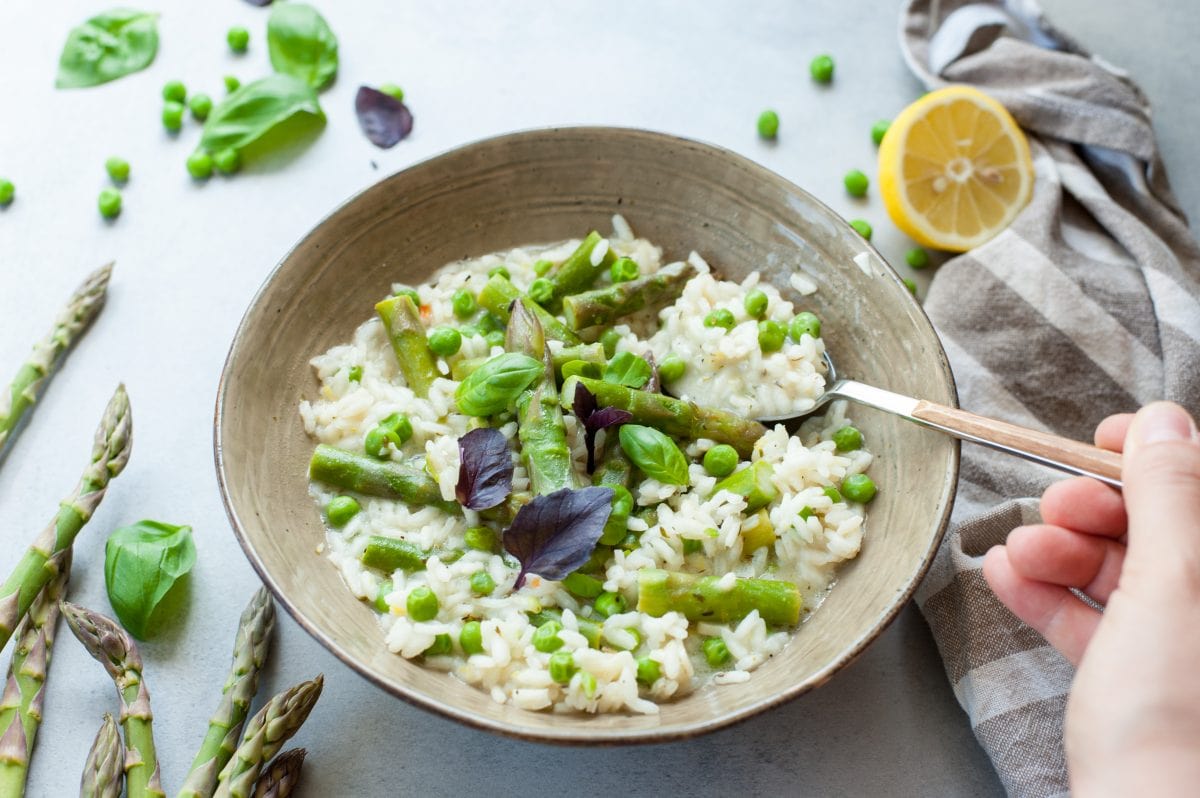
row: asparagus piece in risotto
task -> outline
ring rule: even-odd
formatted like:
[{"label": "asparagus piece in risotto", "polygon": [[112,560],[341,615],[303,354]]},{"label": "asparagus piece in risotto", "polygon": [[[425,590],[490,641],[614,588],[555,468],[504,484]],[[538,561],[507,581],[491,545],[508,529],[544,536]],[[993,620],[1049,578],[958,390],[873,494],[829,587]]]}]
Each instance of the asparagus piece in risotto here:
[{"label": "asparagus piece in risotto", "polygon": [[680,296],[687,282],[696,275],[696,269],[691,265],[681,262],[666,266],[654,274],[569,296],[563,297],[562,310],[568,325],[577,331],[589,327],[608,324],[617,319],[636,312],[650,305],[672,302]]},{"label": "asparagus piece in risotto", "polygon": [[[511,304],[521,297],[521,293],[511,281],[499,274],[493,274],[479,293],[479,304],[503,323],[509,322]],[[532,311],[542,325],[544,335],[551,340],[557,340],[569,345],[581,345],[581,339],[560,320],[535,303]]]},{"label": "asparagus piece in risotto", "polygon": [[[616,255],[598,232],[592,230],[578,247],[549,277],[554,290],[547,309],[556,312],[560,309],[563,297],[587,290],[601,274],[608,270],[616,259]],[[604,253],[597,258],[596,249],[600,246],[604,247]]]},{"label": "asparagus piece in risotto", "polygon": [[736,578],[727,586],[728,577],[700,576],[657,569],[642,569],[638,575],[638,610],[658,618],[669,611],[681,612],[688,620],[722,623],[738,622],[755,609],[768,625],[793,626],[799,622],[802,600],[797,586],[790,582],[751,578]]},{"label": "asparagus piece in risotto", "polygon": [[573,396],[577,385],[581,384],[595,396],[598,407],[616,407],[632,413],[631,423],[653,427],[669,435],[690,439],[706,438],[733,446],[742,457],[749,457],[755,443],[766,431],[761,423],[725,411],[700,407],[694,404],[663,395],[629,388],[615,383],[581,377],[570,377],[563,385],[562,394],[564,403]]},{"label": "asparagus piece in risotto", "polygon": [[417,307],[409,295],[392,296],[374,306],[383,323],[407,385],[418,397],[425,398],[431,385],[439,376],[434,356],[429,347],[426,332]]},{"label": "asparagus piece in risotto", "polygon": [[312,479],[331,486],[372,496],[401,500],[410,504],[438,506],[450,511],[457,507],[456,503],[443,501],[438,484],[424,468],[414,463],[400,463],[389,461],[381,461],[326,445],[320,445],[315,448],[310,464],[309,474]]}]

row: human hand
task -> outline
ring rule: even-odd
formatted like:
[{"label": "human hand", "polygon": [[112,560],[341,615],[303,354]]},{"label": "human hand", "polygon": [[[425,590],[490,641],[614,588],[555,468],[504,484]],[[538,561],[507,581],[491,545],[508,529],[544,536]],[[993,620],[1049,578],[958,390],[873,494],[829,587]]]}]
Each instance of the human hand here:
[{"label": "human hand", "polygon": [[[1012,612],[1040,633],[1078,668],[1068,702],[1064,738],[1072,785],[1079,795],[1194,795],[1200,784],[1200,436],[1192,419],[1177,405],[1156,402],[1133,415],[1110,416],[1095,431],[1096,445],[1123,453],[1123,494],[1092,479],[1074,478],[1052,485],[1041,498],[1042,524],[1014,528],[1005,545],[992,548],[984,559],[983,573],[993,590]],[[1070,591],[1073,587],[1106,608],[1099,612]]]}]

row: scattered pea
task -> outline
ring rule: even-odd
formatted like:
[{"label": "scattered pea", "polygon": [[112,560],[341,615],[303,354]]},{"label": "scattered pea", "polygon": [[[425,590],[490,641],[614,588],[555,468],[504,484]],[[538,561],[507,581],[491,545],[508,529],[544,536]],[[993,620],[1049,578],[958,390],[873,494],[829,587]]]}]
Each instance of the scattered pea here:
[{"label": "scattered pea", "polygon": [[187,94],[185,85],[180,80],[172,80],[163,85],[162,92],[162,96],[165,101],[181,103],[185,101]]},{"label": "scattered pea", "polygon": [[689,555],[703,552],[703,542],[697,539],[685,538],[682,546],[684,555]]},{"label": "scattered pea", "polygon": [[394,413],[380,421],[378,425],[369,431],[364,441],[364,448],[367,454],[382,459],[389,458],[388,443],[398,448],[412,437],[413,431],[411,422],[405,414],[399,413]]},{"label": "scattered pea", "polygon": [[597,691],[597,683],[594,675],[586,671],[579,673],[579,679],[580,687],[586,698],[590,699],[594,697]]},{"label": "scattered pea", "polygon": [[105,163],[105,168],[107,173],[112,181],[119,184],[127,182],[129,178],[131,169],[129,162],[122,158],[114,156],[107,159]]},{"label": "scattered pea", "polygon": [[767,353],[779,350],[782,346],[786,338],[787,328],[782,324],[773,320],[766,320],[758,322],[758,342],[762,352]]},{"label": "scattered pea", "polygon": [[161,117],[164,128],[171,132],[178,132],[182,127],[182,123],[184,111],[184,107],[181,102],[168,100],[164,104],[162,111]]},{"label": "scattered pea", "polygon": [[606,618],[613,615],[624,613],[627,608],[627,602],[622,594],[610,592],[605,592],[596,597],[594,604],[594,609],[597,614]]},{"label": "scattered pea", "polygon": [[241,85],[240,81],[236,76],[230,75],[225,75],[223,80],[227,93],[231,93],[237,90]]},{"label": "scattered pea", "polygon": [[360,383],[363,375],[363,367],[360,365],[350,366],[348,370],[348,381],[353,382]]},{"label": "scattered pea", "polygon": [[638,264],[630,258],[626,257],[620,257],[610,266],[610,274],[612,282],[616,283],[628,281],[636,279],[640,274],[640,270]]},{"label": "scattered pea", "polygon": [[874,123],[871,128],[870,133],[873,142],[876,146],[880,145],[891,123],[890,120],[879,120]]},{"label": "scattered pea", "polygon": [[439,608],[439,602],[435,593],[428,586],[420,585],[411,590],[406,599],[406,610],[410,619],[417,622],[433,620],[437,615]]},{"label": "scattered pea", "polygon": [[779,115],[773,110],[764,110],[759,116],[757,122],[757,130],[760,137],[766,140],[773,140],[777,137],[779,126]]},{"label": "scattered pea", "polygon": [[353,497],[342,495],[334,498],[326,505],[326,514],[331,525],[340,528],[350,521],[360,510],[360,505]]},{"label": "scattered pea", "polygon": [[217,152],[213,157],[214,167],[223,174],[228,175],[235,173],[240,169],[240,155],[236,149],[228,148]]},{"label": "scattered pea", "polygon": [[718,444],[709,449],[704,455],[702,462],[705,469],[709,474],[715,477],[725,477],[732,473],[736,468],[740,459],[736,450],[728,444]]},{"label": "scattered pea", "polygon": [[398,101],[402,102],[405,95],[403,89],[394,83],[384,83],[378,87],[379,91],[392,97]]},{"label": "scattered pea", "polygon": [[794,340],[800,341],[802,335],[807,334],[815,339],[820,337],[821,329],[821,323],[818,317],[814,314],[807,311],[803,311],[793,318],[789,327],[789,333]]},{"label": "scattered pea", "polygon": [[557,651],[551,655],[548,665],[549,674],[553,681],[559,684],[568,684],[576,671],[576,667],[572,653],[567,651]]},{"label": "scattered pea", "polygon": [[502,332],[506,331],[505,325],[496,317],[490,313],[485,313],[478,321],[479,330],[484,334],[497,331]]},{"label": "scattered pea", "polygon": [[644,656],[637,659],[637,681],[642,683],[648,686],[652,686],[661,676],[661,666],[657,661],[647,656]]},{"label": "scattered pea", "polygon": [[842,495],[836,487],[832,486],[828,486],[823,489],[823,493],[834,503],[838,503],[844,500]]},{"label": "scattered pea", "polygon": [[110,219],[114,218],[120,214],[122,207],[122,196],[118,190],[111,188],[105,188],[100,191],[98,198],[98,208],[101,215],[105,218]]},{"label": "scattered pea", "polygon": [[197,150],[190,155],[186,162],[187,170],[193,179],[199,180],[203,180],[211,177],[213,170],[213,161],[211,155],[203,150]]},{"label": "scattered pea", "polygon": [[843,480],[841,487],[841,491],[845,498],[852,502],[863,503],[870,502],[876,494],[877,490],[876,486],[872,479],[865,474],[859,473],[850,475]]},{"label": "scattered pea", "polygon": [[491,331],[484,335],[485,340],[490,347],[494,347],[498,346],[503,347],[506,341],[505,333],[498,331]]},{"label": "scattered pea", "polygon": [[390,613],[391,609],[390,605],[387,600],[388,595],[394,590],[394,586],[391,581],[385,579],[380,582],[373,605],[380,613]]},{"label": "scattered pea", "polygon": [[862,444],[862,434],[858,429],[850,425],[846,425],[835,431],[832,438],[835,445],[838,450],[847,452],[856,450],[861,448]]},{"label": "scattered pea", "polygon": [[924,269],[929,265],[930,259],[927,251],[920,247],[916,247],[907,251],[905,257],[906,263],[912,268],[916,270]]},{"label": "scattered pea", "polygon": [[490,528],[483,526],[470,527],[464,534],[464,541],[467,547],[480,551],[493,552],[497,551],[497,538],[495,532]]},{"label": "scattered pea", "polygon": [[732,312],[725,308],[717,308],[707,314],[702,322],[705,327],[719,327],[728,330],[732,329],[735,325],[735,319]]},{"label": "scattered pea", "polygon": [[480,621],[469,621],[464,624],[460,633],[459,641],[464,653],[469,655],[483,653],[481,626]]},{"label": "scattered pea", "polygon": [[754,289],[745,296],[743,303],[745,311],[751,318],[761,318],[766,312],[769,300],[765,292],[759,289]]},{"label": "scattered pea", "polygon": [[187,102],[189,109],[196,120],[203,121],[207,118],[213,107],[213,100],[206,94],[198,93],[191,96]]},{"label": "scattered pea", "polygon": [[535,649],[544,653],[552,653],[562,647],[563,643],[558,634],[562,629],[562,625],[558,621],[550,620],[538,627],[533,634],[532,643]]},{"label": "scattered pea", "polygon": [[849,222],[850,226],[854,228],[864,239],[870,241],[873,233],[873,228],[866,220],[858,219],[854,219]]},{"label": "scattered pea", "polygon": [[611,358],[615,355],[617,346],[621,339],[621,335],[615,330],[610,328],[600,335],[599,342],[603,345],[606,358]]},{"label": "scattered pea", "polygon": [[471,317],[477,311],[477,301],[475,295],[468,290],[464,288],[454,292],[451,300],[453,312],[458,318],[463,319]]},{"label": "scattered pea", "polygon": [[865,196],[869,185],[869,181],[866,175],[860,170],[855,169],[847,172],[844,178],[844,185],[847,192],[853,197],[860,198]]},{"label": "scattered pea", "polygon": [[827,83],[831,82],[834,73],[835,65],[832,57],[826,54],[815,56],[810,63],[810,73],[813,79],[820,83]]},{"label": "scattered pea", "polygon": [[801,519],[806,521],[814,515],[814,510],[808,506],[803,506],[798,513],[798,515]]},{"label": "scattered pea", "polygon": [[486,273],[489,278],[498,275],[506,279],[510,279],[511,275],[508,269],[502,265],[494,267]]},{"label": "scattered pea", "polygon": [[731,658],[731,654],[724,640],[719,637],[709,637],[704,640],[702,644],[702,651],[706,661],[712,668],[717,668],[729,662]]},{"label": "scattered pea", "polygon": [[450,636],[444,633],[436,635],[433,643],[421,653],[425,656],[442,656],[452,654],[453,646]]},{"label": "scattered pea", "polygon": [[552,261],[544,259],[540,259],[534,263],[533,268],[535,275],[539,276],[543,276],[549,272],[553,268],[554,264]]},{"label": "scattered pea", "polygon": [[0,178],[0,206],[6,206],[12,203],[15,196],[15,186],[12,181],[6,178]]},{"label": "scattered pea", "polygon": [[471,575],[469,582],[472,592],[480,596],[485,596],[489,595],[494,591],[496,584],[493,577],[485,570],[480,570]]},{"label": "scattered pea", "polygon": [[536,278],[530,285],[527,293],[530,298],[539,304],[545,304],[549,302],[553,299],[554,291],[554,286],[552,282],[545,278]]},{"label": "scattered pea", "polygon": [[249,31],[245,27],[235,26],[229,29],[226,37],[228,45],[231,51],[240,54],[247,51],[250,37]]},{"label": "scattered pea", "polygon": [[428,340],[430,349],[436,356],[447,357],[454,355],[460,350],[462,343],[462,336],[460,332],[452,327],[443,326],[436,328],[429,333]]},{"label": "scattered pea", "polygon": [[904,285],[907,289],[914,297],[917,296],[918,287],[915,281],[905,277],[902,281]]},{"label": "scattered pea", "polygon": [[664,382],[673,382],[681,378],[686,371],[686,362],[676,354],[668,354],[658,366],[660,379]]},{"label": "scattered pea", "polygon": [[421,302],[419,294],[415,289],[406,287],[394,292],[394,296],[398,297],[403,296],[408,296],[416,307],[420,308]]}]

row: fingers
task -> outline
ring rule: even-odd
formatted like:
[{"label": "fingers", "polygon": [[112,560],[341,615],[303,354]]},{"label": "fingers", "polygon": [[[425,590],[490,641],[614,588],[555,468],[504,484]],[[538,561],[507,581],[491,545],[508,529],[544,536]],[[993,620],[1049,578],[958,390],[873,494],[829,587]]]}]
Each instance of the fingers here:
[{"label": "fingers", "polygon": [[1040,505],[1040,511],[1044,522],[1080,532],[1114,538],[1124,535],[1127,530],[1127,521],[1124,499],[1116,490],[1090,478],[1076,477],[1052,484],[1044,493]]},{"label": "fingers", "polygon": [[1101,448],[1118,452],[1122,452],[1127,431],[1135,414],[1125,413],[1110,416],[1101,421],[1094,434],[1095,445]]},{"label": "fingers", "polygon": [[1014,570],[1023,578],[1065,587],[1077,588],[1101,604],[1106,603],[1117,586],[1125,555],[1125,546],[1107,538],[1075,532],[1058,526],[1043,524],[1015,528],[1008,537],[1006,547],[1009,562]]},{"label": "fingers", "polygon": [[1038,632],[1073,664],[1078,664],[1102,617],[1101,613],[1088,606],[1065,587],[1028,579],[1014,569],[1005,546],[996,546],[987,553],[984,560],[983,571],[985,578],[1000,600],[1019,618]]}]

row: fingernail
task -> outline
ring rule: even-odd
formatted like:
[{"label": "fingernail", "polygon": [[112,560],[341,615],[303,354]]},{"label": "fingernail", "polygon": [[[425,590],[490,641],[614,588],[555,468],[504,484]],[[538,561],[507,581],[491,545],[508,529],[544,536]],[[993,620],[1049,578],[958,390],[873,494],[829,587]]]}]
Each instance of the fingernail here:
[{"label": "fingernail", "polygon": [[1186,411],[1178,405],[1167,402],[1156,402],[1145,407],[1138,412],[1129,432],[1130,439],[1137,444],[1147,444],[1166,441],[1195,440],[1197,436],[1196,426]]}]

